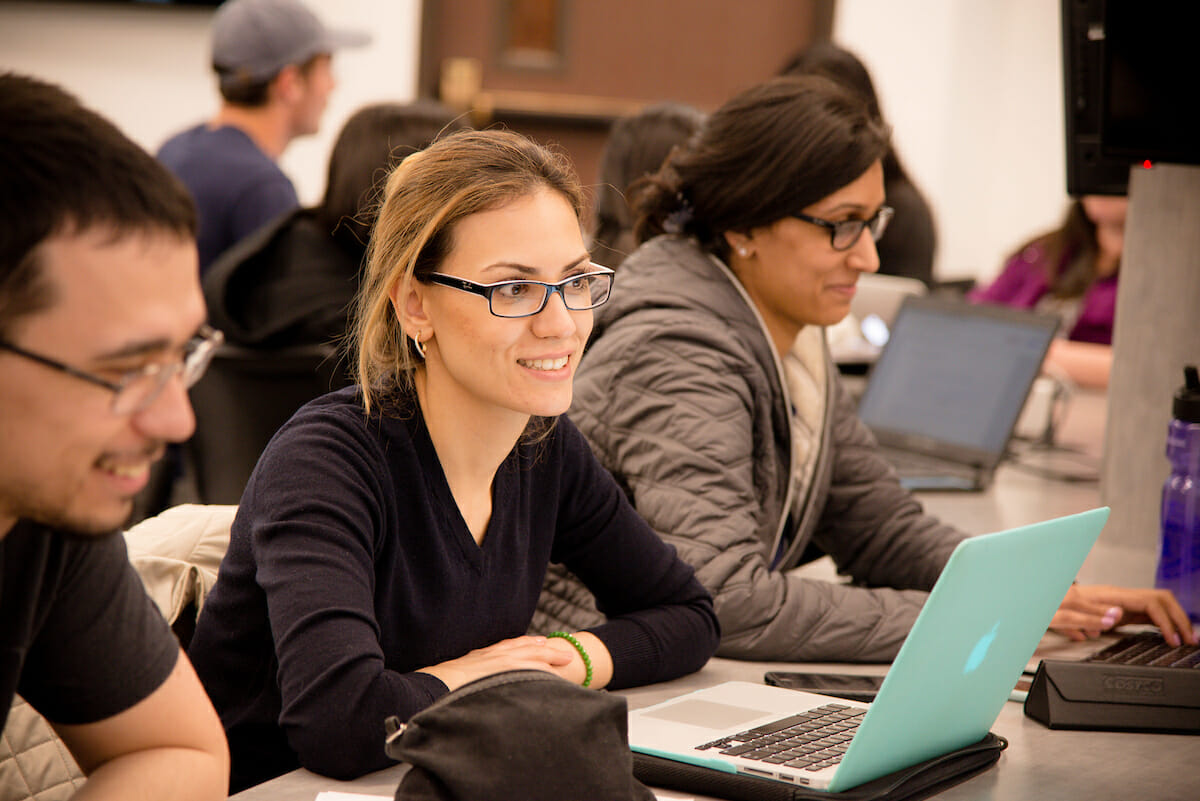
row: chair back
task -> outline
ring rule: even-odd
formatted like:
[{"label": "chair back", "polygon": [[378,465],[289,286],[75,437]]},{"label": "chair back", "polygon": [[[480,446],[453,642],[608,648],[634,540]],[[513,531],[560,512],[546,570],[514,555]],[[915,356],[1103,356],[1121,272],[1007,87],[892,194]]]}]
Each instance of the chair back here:
[{"label": "chair back", "polygon": [[351,383],[341,368],[337,349],[331,345],[308,345],[276,350],[264,350],[225,344],[218,348],[206,373],[190,392],[196,419],[196,432],[186,446],[187,466],[193,473],[198,502],[208,504],[237,504],[259,456],[273,435],[300,406],[321,395]]}]

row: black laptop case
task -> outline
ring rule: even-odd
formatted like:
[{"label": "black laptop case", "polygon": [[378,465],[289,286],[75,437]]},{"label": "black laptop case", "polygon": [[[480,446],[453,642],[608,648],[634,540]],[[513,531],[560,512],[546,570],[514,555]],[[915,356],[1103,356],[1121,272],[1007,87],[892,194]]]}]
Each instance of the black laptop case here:
[{"label": "black laptop case", "polygon": [[738,801],[812,801],[819,798],[828,801],[915,801],[926,798],[971,777],[995,764],[1008,744],[1003,737],[990,733],[979,742],[900,770],[841,792],[829,792],[801,786],[795,786],[776,780],[737,775],[635,752],[633,756],[633,773],[638,780],[650,786]]}]

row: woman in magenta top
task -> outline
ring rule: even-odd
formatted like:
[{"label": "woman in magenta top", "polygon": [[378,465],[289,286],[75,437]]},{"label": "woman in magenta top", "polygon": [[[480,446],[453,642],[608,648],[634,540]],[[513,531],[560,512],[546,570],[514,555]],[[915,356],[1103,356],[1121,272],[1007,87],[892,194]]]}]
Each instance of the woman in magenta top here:
[{"label": "woman in magenta top", "polygon": [[1080,386],[1106,387],[1109,374],[1119,266],[1127,205],[1125,197],[1085,196],[1073,202],[1061,227],[1024,245],[1008,260],[1002,273],[988,286],[970,293],[971,301],[1053,312],[1063,319],[1062,331],[1065,337],[1054,342],[1046,359],[1046,371],[1062,374]]}]

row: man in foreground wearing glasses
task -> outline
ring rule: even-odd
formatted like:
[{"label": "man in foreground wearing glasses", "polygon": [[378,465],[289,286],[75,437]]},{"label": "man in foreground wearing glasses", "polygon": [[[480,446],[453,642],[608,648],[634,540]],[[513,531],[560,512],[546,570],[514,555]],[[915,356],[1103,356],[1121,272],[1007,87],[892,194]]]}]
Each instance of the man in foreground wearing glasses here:
[{"label": "man in foreground wearing glasses", "polygon": [[0,75],[0,361],[0,719],[18,692],[51,722],[87,776],[78,799],[213,799],[225,797],[228,759],[220,725],[186,657],[128,561],[119,532],[165,443],[186,439],[194,426],[185,386],[201,374],[217,336],[201,329],[205,314],[197,275],[194,212],[186,192],[162,167],[109,123],[54,86],[10,73]]},{"label": "man in foreground wearing glasses", "polygon": [[[875,245],[890,220],[881,165],[889,134],[857,98],[825,78],[779,78],[741,93],[711,114],[702,128],[631,201],[642,245],[622,263],[613,300],[599,311],[589,348],[581,364],[570,414],[609,470],[628,488],[638,511],[693,567],[714,598],[723,636],[720,655],[746,659],[819,662],[888,661],[894,658],[952,550],[965,535],[925,514],[888,465],[839,380],[824,342],[824,329],[847,316],[859,276],[880,267]],[[1195,642],[1185,614],[1168,591],[1075,586],[1052,624],[1079,639],[1125,622],[1152,620],[1168,636]],[[587,626],[596,619],[578,585],[562,575],[549,583],[537,627]],[[790,570],[824,553],[853,584],[809,579]]]}]

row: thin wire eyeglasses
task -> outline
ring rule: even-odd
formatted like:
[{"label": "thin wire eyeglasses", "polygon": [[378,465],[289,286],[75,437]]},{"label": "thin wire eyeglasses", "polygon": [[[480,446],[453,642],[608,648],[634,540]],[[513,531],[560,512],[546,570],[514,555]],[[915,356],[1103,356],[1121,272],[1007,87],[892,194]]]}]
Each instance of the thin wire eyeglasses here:
[{"label": "thin wire eyeglasses", "polygon": [[123,374],[115,382],[28,350],[0,339],[0,350],[7,351],[50,368],[105,388],[113,393],[111,409],[114,414],[125,415],[137,413],[149,407],[161,394],[170,380],[177,375],[181,376],[186,388],[193,386],[205,372],[217,347],[224,341],[223,333],[205,324],[185,345],[182,359],[168,363],[152,363]]},{"label": "thin wire eyeglasses", "polygon": [[838,251],[848,250],[856,244],[864,229],[870,230],[873,240],[879,242],[894,214],[893,207],[881,206],[869,220],[851,219],[834,222],[801,213],[795,213],[791,216],[806,222],[828,229],[831,235],[831,246]]},{"label": "thin wire eyeglasses", "polygon": [[458,277],[439,273],[431,273],[420,278],[424,282],[438,284],[488,298],[490,314],[504,318],[518,318],[536,315],[544,309],[551,295],[559,293],[567,309],[580,311],[596,308],[606,302],[610,297],[614,276],[614,270],[590,262],[591,272],[574,275],[555,283],[526,280],[512,280],[481,284]]}]

